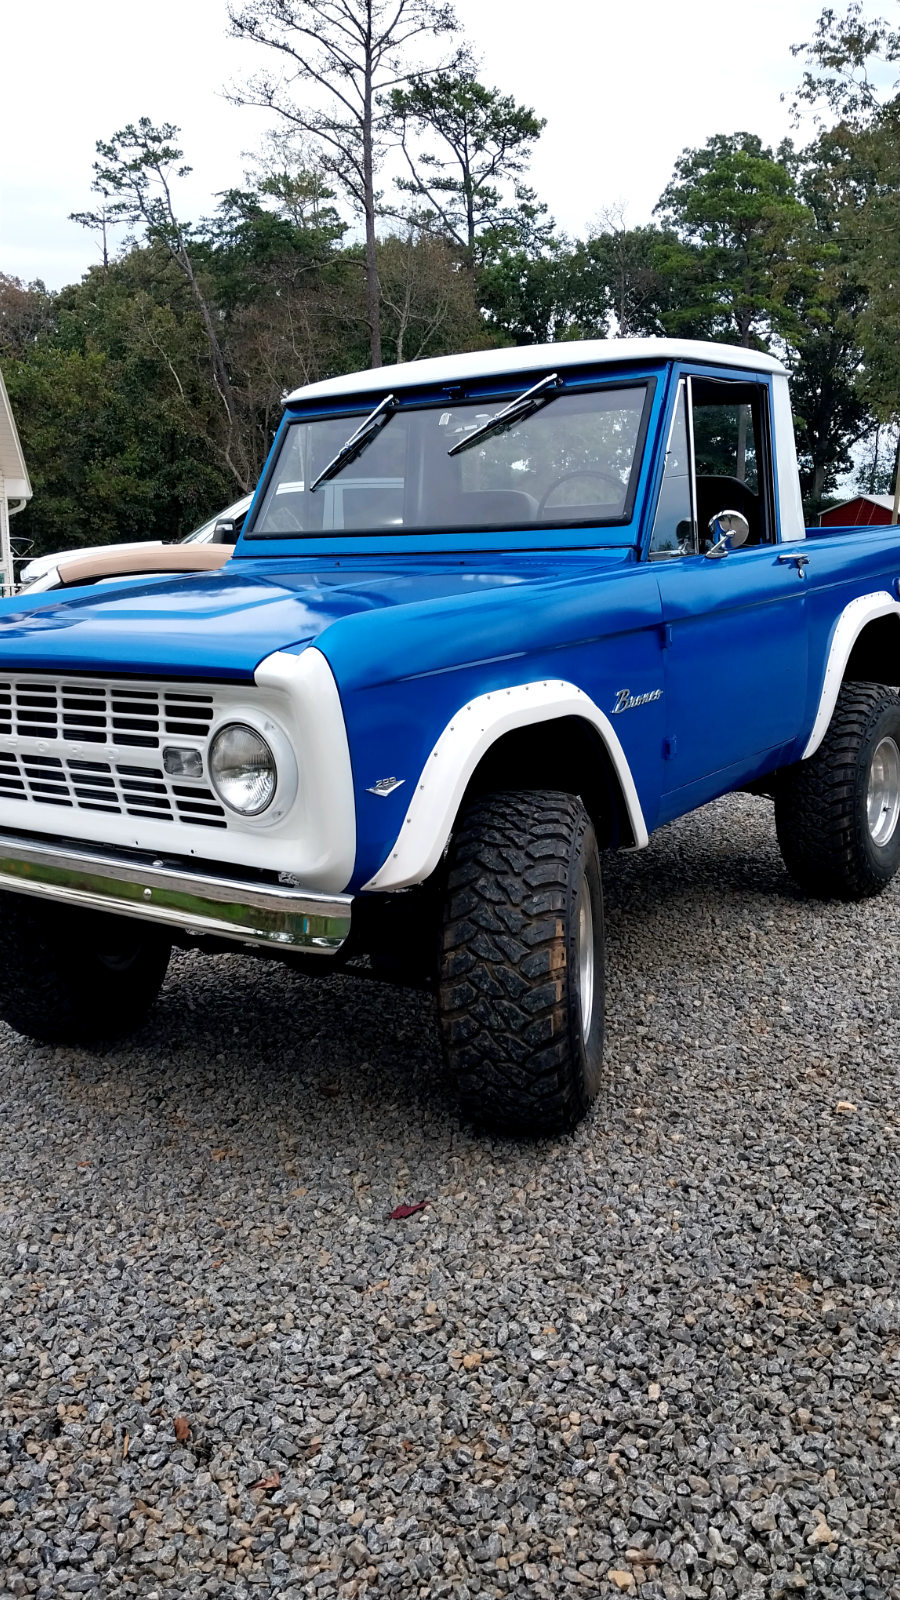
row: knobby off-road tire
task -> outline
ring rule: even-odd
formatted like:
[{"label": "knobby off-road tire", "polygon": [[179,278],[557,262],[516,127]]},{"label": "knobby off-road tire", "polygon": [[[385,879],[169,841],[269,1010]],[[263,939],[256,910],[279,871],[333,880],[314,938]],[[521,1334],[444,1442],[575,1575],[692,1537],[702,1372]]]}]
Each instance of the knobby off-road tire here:
[{"label": "knobby off-road tire", "polygon": [[477,799],[466,809],[450,850],[439,978],[439,1007],[444,1050],[463,1112],[476,1123],[510,1135],[550,1135],[571,1129],[588,1109],[600,1086],[604,1023],[604,926],[599,858],[593,826],[578,798],[559,792],[508,792]]},{"label": "knobby off-road tire", "polygon": [[786,867],[799,886],[812,896],[856,901],[878,893],[892,880],[900,865],[900,700],[893,690],[877,684],[849,682],[842,686],[826,735],[815,754],[786,774],[776,793],[775,814],[778,840]]},{"label": "knobby off-road tire", "polygon": [[0,894],[0,1016],[18,1032],[48,1043],[80,1043],[120,1035],[133,1029],[144,1017],[159,994],[167,969],[172,946],[161,932],[136,920],[56,905],[28,896],[4,892]]}]

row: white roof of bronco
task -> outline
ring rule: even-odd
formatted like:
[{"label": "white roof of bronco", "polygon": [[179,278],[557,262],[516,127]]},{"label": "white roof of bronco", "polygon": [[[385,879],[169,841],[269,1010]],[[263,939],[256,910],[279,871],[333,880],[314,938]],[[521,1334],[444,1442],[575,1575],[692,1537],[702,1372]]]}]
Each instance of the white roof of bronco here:
[{"label": "white roof of bronco", "polygon": [[638,362],[667,360],[700,361],[760,372],[785,374],[784,365],[770,355],[732,345],[703,341],[654,338],[631,338],[584,341],[494,349],[427,359],[339,376],[298,388],[287,397],[288,401],[334,398],[353,394],[382,393],[387,389],[454,382],[591,363]]}]

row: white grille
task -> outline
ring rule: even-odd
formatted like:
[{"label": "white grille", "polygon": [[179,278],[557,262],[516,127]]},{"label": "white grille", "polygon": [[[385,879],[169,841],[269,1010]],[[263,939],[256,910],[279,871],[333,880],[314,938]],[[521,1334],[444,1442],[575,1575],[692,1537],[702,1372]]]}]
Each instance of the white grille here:
[{"label": "white grille", "polygon": [[205,735],[214,715],[213,695],[126,685],[46,679],[10,678],[0,681],[0,734],[131,748],[158,749],[163,735]]},{"label": "white grille", "polygon": [[28,801],[45,806],[147,818],[218,829],[227,828],[226,812],[207,785],[169,776],[163,769],[162,750],[170,738],[190,740],[192,748],[202,748],[215,713],[214,696],[207,692],[85,680],[17,676],[0,679],[0,736],[14,740],[15,748],[0,749],[0,799]]}]

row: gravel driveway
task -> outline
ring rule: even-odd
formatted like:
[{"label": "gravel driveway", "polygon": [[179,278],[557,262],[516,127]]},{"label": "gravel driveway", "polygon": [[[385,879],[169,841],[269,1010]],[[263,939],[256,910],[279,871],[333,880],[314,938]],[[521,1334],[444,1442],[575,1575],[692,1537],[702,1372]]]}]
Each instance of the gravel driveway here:
[{"label": "gravel driveway", "polygon": [[[586,1596],[900,1595],[900,1387],[898,978],[900,885],[862,908],[804,902],[782,871],[768,803],[733,797],[663,831],[644,854],[609,861],[606,876],[610,939],[608,1085],[594,1114],[571,1140],[519,1147],[461,1129],[442,1078],[430,1002],[340,977],[316,985],[253,959],[178,957],[152,1019],[137,1037],[98,1052],[37,1048],[0,1028],[2,1130],[0,1595],[278,1596]],[[429,1200],[408,1220],[386,1220],[392,1207]]]}]

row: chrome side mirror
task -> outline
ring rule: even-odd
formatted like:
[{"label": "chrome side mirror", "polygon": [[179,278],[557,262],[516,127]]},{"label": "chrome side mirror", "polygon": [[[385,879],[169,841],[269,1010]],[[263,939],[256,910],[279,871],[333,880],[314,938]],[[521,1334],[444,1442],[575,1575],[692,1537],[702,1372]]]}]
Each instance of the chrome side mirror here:
[{"label": "chrome side mirror", "polygon": [[714,515],[708,523],[708,531],[714,542],[711,548],[704,553],[710,558],[719,558],[728,554],[730,550],[739,548],[747,542],[750,531],[748,519],[739,511],[725,509]]}]

